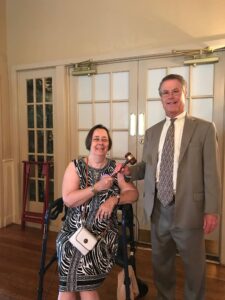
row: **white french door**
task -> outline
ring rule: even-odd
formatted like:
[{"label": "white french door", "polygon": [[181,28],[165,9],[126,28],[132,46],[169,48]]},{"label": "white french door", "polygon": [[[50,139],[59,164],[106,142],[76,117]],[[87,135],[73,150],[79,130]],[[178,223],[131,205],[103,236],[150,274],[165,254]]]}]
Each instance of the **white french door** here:
[{"label": "white french door", "polygon": [[[164,76],[170,73],[176,73],[182,75],[186,80],[188,84],[188,95],[186,103],[186,111],[195,116],[204,119],[215,122],[217,127],[221,130],[222,111],[220,111],[221,101],[216,97],[218,88],[215,81],[216,75],[219,71],[216,65],[212,64],[195,66],[183,66],[183,58],[175,58],[171,58],[144,60],[138,62],[107,64],[98,66],[98,74],[91,77],[86,76],[70,77],[72,114],[71,116],[72,132],[71,140],[74,141],[72,145],[72,153],[78,156],[87,154],[84,144],[84,140],[89,129],[95,124],[100,123],[108,127],[112,135],[113,145],[109,155],[117,160],[123,160],[126,152],[132,152],[140,162],[142,155],[145,129],[146,129],[163,119],[165,116],[158,93],[158,87],[161,80]],[[150,242],[150,220],[146,219],[143,207],[143,181],[139,181],[137,184],[140,196],[138,202],[134,206],[134,212],[137,219],[136,226],[136,237],[141,242]],[[214,233],[206,237],[207,241],[213,241],[213,255],[219,256],[219,227]],[[74,133],[78,135],[74,140]]]},{"label": "white french door", "polygon": [[[53,132],[54,128],[53,119],[53,114],[54,92],[55,77],[53,68],[46,70],[37,70],[20,72],[18,75],[19,95],[19,132],[19,150],[20,148],[19,164],[22,172],[22,161],[48,162],[52,163],[49,174],[50,176],[49,188],[50,194],[49,196],[50,200],[54,200],[54,147]],[[41,166],[36,167],[32,166],[30,176],[29,186],[27,198],[27,210],[34,212],[42,212],[45,192],[45,179],[43,175]],[[21,186],[25,183],[21,182]]]},{"label": "white french door", "polygon": [[[126,62],[122,63],[98,65],[98,74],[93,76],[80,76],[76,77],[70,76],[70,90],[71,134],[70,138],[71,142],[71,158],[89,154],[85,148],[85,139],[90,128],[97,124],[102,124],[109,129],[112,139],[112,148],[108,154],[108,156],[118,161],[124,161],[126,153],[131,152],[136,158],[137,154],[137,145],[136,141],[137,137],[137,78],[138,62]],[[135,215],[136,215],[138,203],[133,205]]]}]

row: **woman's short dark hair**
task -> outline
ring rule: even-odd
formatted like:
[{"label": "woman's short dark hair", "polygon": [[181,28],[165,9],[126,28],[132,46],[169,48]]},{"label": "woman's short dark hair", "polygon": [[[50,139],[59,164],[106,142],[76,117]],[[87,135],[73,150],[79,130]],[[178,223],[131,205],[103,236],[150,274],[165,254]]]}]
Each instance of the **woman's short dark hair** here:
[{"label": "woman's short dark hair", "polygon": [[109,143],[108,150],[110,150],[112,146],[112,140],[110,136],[109,131],[106,127],[101,124],[98,124],[96,125],[90,129],[90,130],[87,135],[85,142],[86,148],[88,150],[90,150],[93,136],[94,131],[97,129],[103,129],[107,132]]}]

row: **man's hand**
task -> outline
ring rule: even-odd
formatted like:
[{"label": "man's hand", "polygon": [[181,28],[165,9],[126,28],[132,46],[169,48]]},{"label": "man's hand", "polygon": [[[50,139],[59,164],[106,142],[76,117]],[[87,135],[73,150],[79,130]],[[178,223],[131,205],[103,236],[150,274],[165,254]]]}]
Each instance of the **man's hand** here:
[{"label": "man's hand", "polygon": [[205,214],[204,217],[204,223],[203,227],[205,235],[206,234],[208,234],[214,231],[218,224],[218,216],[214,214]]},{"label": "man's hand", "polygon": [[131,173],[129,167],[127,165],[123,167],[122,168],[123,164],[122,163],[118,163],[115,168],[113,173],[115,173],[119,172],[124,175],[127,176],[129,176]]}]

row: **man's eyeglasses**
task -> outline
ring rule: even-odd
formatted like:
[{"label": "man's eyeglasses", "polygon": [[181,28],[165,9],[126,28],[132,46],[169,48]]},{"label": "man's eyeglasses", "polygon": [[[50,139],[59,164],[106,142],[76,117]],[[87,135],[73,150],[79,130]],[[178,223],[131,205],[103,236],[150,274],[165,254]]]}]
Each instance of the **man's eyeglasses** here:
[{"label": "man's eyeglasses", "polygon": [[169,91],[170,90],[165,90],[161,91],[160,95],[163,97],[169,97],[170,95],[173,96],[179,96],[181,94],[181,90],[177,89],[176,89]]},{"label": "man's eyeglasses", "polygon": [[95,137],[91,140],[95,142],[99,142],[106,143],[110,141],[106,138],[103,138]]}]

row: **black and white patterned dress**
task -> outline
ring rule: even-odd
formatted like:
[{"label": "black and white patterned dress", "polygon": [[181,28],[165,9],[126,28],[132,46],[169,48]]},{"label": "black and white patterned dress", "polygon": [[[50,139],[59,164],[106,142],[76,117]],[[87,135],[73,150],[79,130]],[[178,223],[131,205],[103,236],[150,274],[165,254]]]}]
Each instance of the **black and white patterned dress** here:
[{"label": "black and white patterned dress", "polygon": [[[105,235],[87,255],[83,256],[69,241],[70,236],[81,226],[81,216],[85,206],[83,205],[72,208],[68,208],[67,215],[61,230],[58,235],[56,243],[57,243],[58,268],[59,274],[59,291],[76,291],[93,290],[99,287],[115,263],[115,258],[118,246],[118,227],[115,207],[110,219],[99,221],[94,219],[100,205],[106,201],[110,196],[119,194],[119,189],[117,181],[115,179],[112,187],[108,190],[98,193],[90,199],[90,201],[86,206],[86,228],[97,236],[103,232]],[[105,167],[101,169],[96,169],[88,166],[82,158],[74,161],[76,171],[80,179],[80,188],[82,189],[86,188],[86,181],[88,186],[90,186],[97,182],[102,175],[107,174],[112,174],[114,170],[116,163],[115,161],[109,159]]]}]

